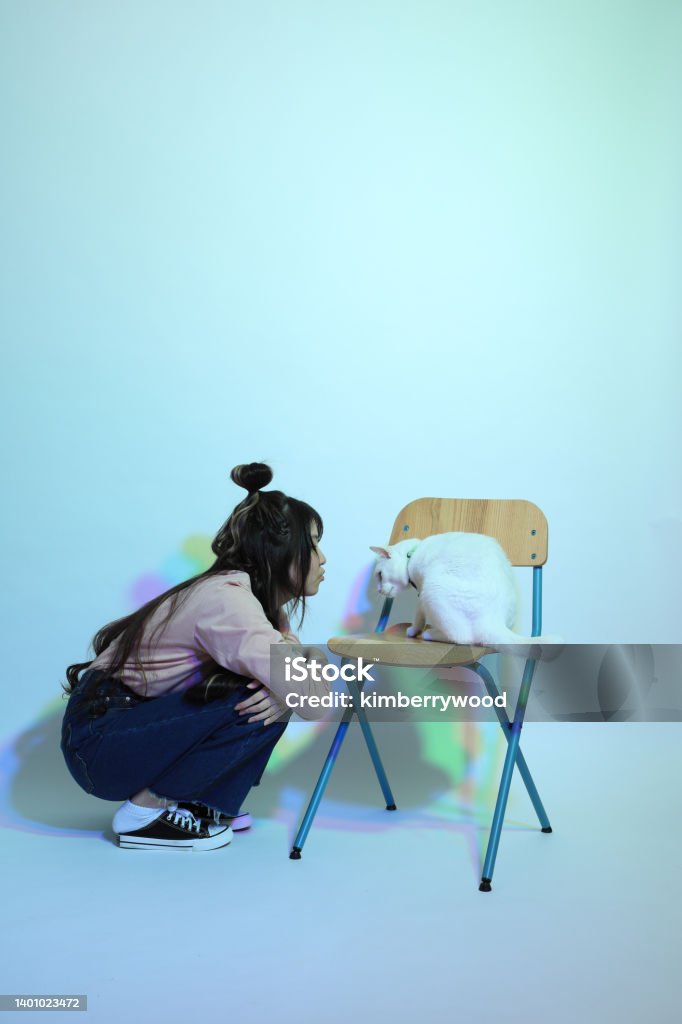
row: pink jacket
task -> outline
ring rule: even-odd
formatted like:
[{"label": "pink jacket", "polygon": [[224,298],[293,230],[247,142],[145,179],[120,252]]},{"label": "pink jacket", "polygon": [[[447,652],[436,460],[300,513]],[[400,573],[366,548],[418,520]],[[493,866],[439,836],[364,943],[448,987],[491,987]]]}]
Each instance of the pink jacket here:
[{"label": "pink jacket", "polygon": [[[286,683],[281,679],[270,680],[270,648],[272,644],[301,642],[290,631],[289,622],[282,616],[281,632],[272,628],[259,601],[252,592],[248,573],[232,570],[209,577],[179,595],[176,610],[165,627],[154,637],[154,629],[160,625],[168,612],[168,601],[163,602],[146,625],[139,654],[144,673],[128,662],[118,676],[132,690],[150,697],[182,691],[201,679],[201,667],[207,660],[263,683],[285,708],[285,693],[294,692],[322,696],[330,692],[325,682],[298,684]],[[92,662],[91,668],[107,669],[116,641]],[[320,713],[304,706],[295,710],[302,718],[320,718]]]}]

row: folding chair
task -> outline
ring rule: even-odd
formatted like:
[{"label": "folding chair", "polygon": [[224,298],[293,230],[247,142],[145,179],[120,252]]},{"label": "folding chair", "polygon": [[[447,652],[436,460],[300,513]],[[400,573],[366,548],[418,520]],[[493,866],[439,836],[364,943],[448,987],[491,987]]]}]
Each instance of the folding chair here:
[{"label": "folding chair", "polygon": [[[493,698],[500,696],[495,680],[480,659],[495,652],[495,648],[464,646],[406,637],[406,623],[386,629],[394,600],[388,597],[384,602],[374,634],[336,637],[329,640],[328,647],[346,662],[360,659],[384,665],[453,667],[464,666],[480,675],[492,702],[508,744],[479,890],[487,893],[490,889],[513,771],[517,767],[537,814],[542,833],[552,833],[552,828],[520,748],[520,736],[536,662],[527,657],[513,721],[509,720],[505,709],[497,706]],[[544,513],[532,503],[521,500],[471,500],[422,498],[405,505],[395,520],[389,541],[391,545],[409,536],[422,539],[433,534],[456,531],[487,534],[499,541],[514,566],[527,566],[533,568],[532,609],[532,636],[540,636],[542,627],[542,568],[547,558],[548,529]],[[301,852],[353,715],[357,715],[389,812],[397,809],[365,710],[360,707],[361,683],[349,682],[354,706],[345,710],[291,850],[289,859],[300,860]]]}]

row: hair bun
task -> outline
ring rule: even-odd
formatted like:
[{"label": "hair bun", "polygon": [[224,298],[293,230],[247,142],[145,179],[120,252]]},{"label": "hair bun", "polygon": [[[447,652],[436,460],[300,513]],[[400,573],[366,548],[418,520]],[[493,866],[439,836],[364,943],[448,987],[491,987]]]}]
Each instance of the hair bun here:
[{"label": "hair bun", "polygon": [[270,467],[263,463],[254,462],[247,464],[241,464],[234,467],[231,471],[230,476],[233,482],[239,486],[244,488],[251,494],[262,489],[270,483],[273,477],[273,473]]}]

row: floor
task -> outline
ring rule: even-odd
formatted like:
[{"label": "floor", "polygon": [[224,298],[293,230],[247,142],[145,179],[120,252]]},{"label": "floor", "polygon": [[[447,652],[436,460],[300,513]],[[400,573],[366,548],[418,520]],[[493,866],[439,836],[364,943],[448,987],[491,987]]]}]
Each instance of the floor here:
[{"label": "floor", "polygon": [[158,1018],[177,1023],[216,1011],[243,1024],[273,1019],[288,1022],[440,1021],[449,1016],[463,1021],[664,1022],[679,1021],[680,872],[674,868],[681,831],[677,782],[681,765],[679,724],[531,723],[524,728],[523,749],[555,828],[552,836],[540,833],[524,788],[514,779],[491,894],[478,893],[478,883],[503,755],[503,738],[496,724],[380,724],[374,728],[398,805],[397,812],[386,812],[358,726],[351,728],[300,863],[287,859],[293,834],[330,742],[330,726],[302,723],[290,727],[248,804],[255,826],[221,850],[203,853],[122,851],[112,843],[110,821],[116,806],[80,792],[65,769],[57,743],[63,705],[43,712],[21,734],[6,739],[1,752],[2,900],[5,943],[3,993],[87,995],[88,1020],[99,1022]]}]

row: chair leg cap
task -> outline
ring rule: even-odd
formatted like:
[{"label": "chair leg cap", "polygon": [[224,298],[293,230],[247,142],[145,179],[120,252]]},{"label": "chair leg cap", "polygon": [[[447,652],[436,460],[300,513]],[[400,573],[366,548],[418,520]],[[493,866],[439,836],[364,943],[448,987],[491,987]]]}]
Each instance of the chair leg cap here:
[{"label": "chair leg cap", "polygon": [[390,811],[394,811],[398,809],[395,803],[392,804],[390,804],[386,805],[386,810]]},{"label": "chair leg cap", "polygon": [[479,891],[484,892],[491,892],[491,879],[483,878],[479,886]]},{"label": "chair leg cap", "polygon": [[553,830],[551,826],[546,826],[548,827],[544,827],[541,829],[542,833],[548,834],[552,833]]},{"label": "chair leg cap", "polygon": [[301,860],[301,849],[297,847],[293,847],[289,855],[289,859],[296,860]]}]

